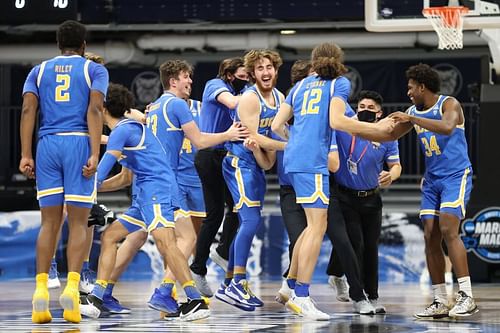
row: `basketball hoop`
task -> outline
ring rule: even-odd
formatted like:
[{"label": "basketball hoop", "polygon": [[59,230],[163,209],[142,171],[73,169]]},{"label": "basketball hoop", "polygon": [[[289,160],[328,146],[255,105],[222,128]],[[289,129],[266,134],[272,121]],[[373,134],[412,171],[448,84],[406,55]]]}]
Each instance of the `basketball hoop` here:
[{"label": "basketball hoop", "polygon": [[425,17],[430,21],[434,29],[438,33],[439,43],[438,48],[442,50],[445,49],[451,50],[463,48],[463,18],[469,11],[468,7],[460,6],[445,6],[441,7],[432,7],[424,8],[422,12]]}]

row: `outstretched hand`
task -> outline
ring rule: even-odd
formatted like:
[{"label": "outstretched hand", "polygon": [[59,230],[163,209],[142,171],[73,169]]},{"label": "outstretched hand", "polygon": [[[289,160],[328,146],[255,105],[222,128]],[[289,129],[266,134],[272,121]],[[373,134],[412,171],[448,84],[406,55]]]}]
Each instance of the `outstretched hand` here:
[{"label": "outstretched hand", "polygon": [[249,137],[250,133],[250,132],[247,127],[243,126],[240,122],[234,122],[230,128],[226,131],[227,136],[228,134],[229,141],[242,141],[248,137]]},{"label": "outstretched hand", "polygon": [[406,113],[400,111],[392,113],[387,117],[393,119],[395,122],[399,123],[403,123],[410,122],[410,116]]},{"label": "outstretched hand", "polygon": [[383,131],[389,133],[391,133],[394,128],[395,124],[395,123],[394,119],[387,117],[377,122],[377,126]]}]

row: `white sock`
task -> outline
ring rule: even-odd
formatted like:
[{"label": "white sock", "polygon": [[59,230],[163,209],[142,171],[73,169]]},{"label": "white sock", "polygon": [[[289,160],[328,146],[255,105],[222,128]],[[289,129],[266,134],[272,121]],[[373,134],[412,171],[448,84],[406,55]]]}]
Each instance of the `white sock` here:
[{"label": "white sock", "polygon": [[432,285],[433,294],[434,296],[434,300],[441,303],[446,304],[448,303],[446,287],[446,284],[444,283],[440,283],[442,284],[438,284]]},{"label": "white sock", "polygon": [[470,276],[466,276],[457,279],[459,287],[459,291],[463,291],[467,296],[472,297],[473,297],[472,292],[471,285]]}]

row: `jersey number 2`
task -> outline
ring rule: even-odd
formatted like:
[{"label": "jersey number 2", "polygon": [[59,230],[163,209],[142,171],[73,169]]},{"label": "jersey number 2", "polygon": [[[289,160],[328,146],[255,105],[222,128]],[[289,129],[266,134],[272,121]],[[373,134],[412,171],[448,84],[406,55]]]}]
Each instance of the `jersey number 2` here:
[{"label": "jersey number 2", "polygon": [[440,155],[441,153],[439,145],[438,145],[436,137],[434,135],[430,136],[429,140],[427,140],[426,136],[421,138],[423,145],[424,143],[425,150],[425,154],[427,157],[431,157],[435,152],[436,155]]},{"label": "jersey number 2", "polygon": [[70,92],[69,94],[68,90],[70,87],[70,76],[67,74],[57,74],[56,78],[56,82],[59,83],[56,87],[55,92],[55,101],[58,102],[68,102],[70,99]]},{"label": "jersey number 2", "polygon": [[321,98],[322,93],[322,89],[311,89],[313,90],[308,90],[304,92],[302,107],[300,115],[313,114],[318,114],[319,112],[319,106],[318,104]]}]

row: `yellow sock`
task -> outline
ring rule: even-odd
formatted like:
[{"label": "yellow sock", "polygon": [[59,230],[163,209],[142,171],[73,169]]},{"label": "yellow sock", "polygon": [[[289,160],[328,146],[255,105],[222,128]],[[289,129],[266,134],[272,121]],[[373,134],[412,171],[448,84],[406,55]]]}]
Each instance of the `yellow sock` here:
[{"label": "yellow sock", "polygon": [[178,297],[176,285],[174,284],[173,288],[172,289],[172,293],[171,295],[174,300],[178,301]]},{"label": "yellow sock", "polygon": [[164,278],[162,281],[162,283],[169,284],[175,284],[175,281],[171,279],[167,278]]},{"label": "yellow sock", "polygon": [[105,289],[107,287],[108,283],[108,281],[104,280],[96,280],[96,282],[95,283],[101,286]]},{"label": "yellow sock", "polygon": [[80,274],[76,272],[68,272],[68,279],[66,287],[61,295],[59,299],[60,303],[64,310],[63,314],[63,318],[67,321],[74,323],[79,323],[81,320],[81,316],[79,308],[79,293],[78,286],[80,278]]},{"label": "yellow sock", "polygon": [[47,323],[51,322],[52,318],[51,314],[49,310],[49,294],[47,286],[48,277],[48,273],[41,273],[36,275],[36,287],[35,291],[33,295],[32,303],[33,307],[32,314],[32,322],[39,324]]}]

